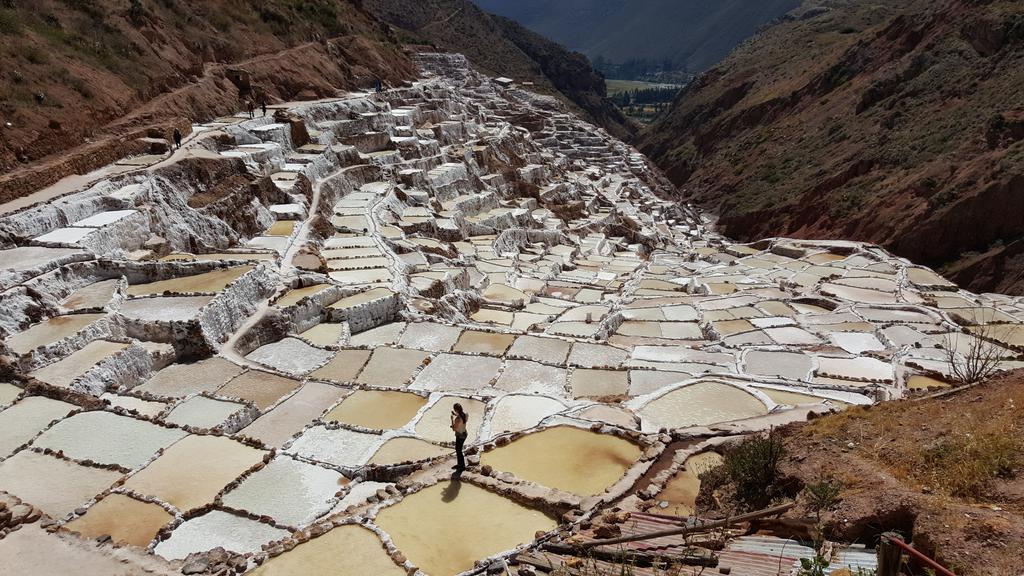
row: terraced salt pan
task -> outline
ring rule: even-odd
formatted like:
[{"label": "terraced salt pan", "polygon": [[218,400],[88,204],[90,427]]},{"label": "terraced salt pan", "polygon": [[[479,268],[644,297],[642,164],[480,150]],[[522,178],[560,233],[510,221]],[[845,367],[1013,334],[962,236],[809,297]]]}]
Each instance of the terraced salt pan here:
[{"label": "terraced salt pan", "polygon": [[356,380],[358,383],[390,388],[405,388],[408,384],[416,370],[428,359],[429,353],[416,350],[410,350],[382,347],[375,350]]},{"label": "terraced salt pan", "polygon": [[817,373],[821,375],[853,380],[861,379],[870,380],[888,381],[893,379],[893,369],[891,364],[874,358],[866,357],[849,358],[819,357],[819,366]]},{"label": "terraced salt pan", "polygon": [[418,374],[410,388],[420,390],[478,390],[487,386],[497,375],[502,363],[500,359],[480,356],[463,356],[455,354],[440,354]]},{"label": "terraced salt pan", "polygon": [[181,426],[189,426],[206,429],[211,429],[221,426],[227,419],[245,409],[245,405],[239,403],[209,398],[202,396],[195,396],[174,407],[163,420],[167,422]]},{"label": "terraced salt pan", "polygon": [[129,344],[102,340],[92,341],[81,349],[61,360],[34,371],[31,375],[41,381],[58,387],[69,388],[72,382],[100,362],[127,348]]},{"label": "terraced salt pan", "polygon": [[571,343],[555,338],[542,338],[534,336],[525,335],[517,338],[508,352],[508,356],[513,357],[523,358],[549,364],[564,365],[570,352]]},{"label": "terraced salt pan", "polygon": [[566,393],[567,371],[564,369],[524,360],[507,360],[503,371],[494,385],[496,389],[512,392],[532,392],[563,397]]},{"label": "terraced salt pan", "polygon": [[337,527],[323,535],[309,540],[281,555],[271,558],[252,572],[252,576],[362,576],[366,575],[385,576],[406,576],[405,570],[394,563],[384,549],[377,535],[371,531],[358,525],[352,524]]},{"label": "terraced salt pan", "polygon": [[475,353],[498,356],[502,356],[513,342],[515,336],[510,334],[494,333],[467,330],[461,334],[452,351],[463,353]]},{"label": "terraced salt pan", "polygon": [[637,445],[616,436],[597,433],[571,426],[558,426],[529,434],[506,445],[482,454],[481,463],[498,470],[509,472],[521,479],[584,496],[599,494],[620,479],[625,472],[640,457],[641,451]]},{"label": "terraced salt pan", "polygon": [[19,355],[24,355],[41,346],[45,346],[72,336],[91,324],[106,316],[102,314],[71,314],[50,318],[32,326],[24,331],[16,333],[8,337],[5,342],[12,352]]},{"label": "terraced salt pan", "polygon": [[565,405],[556,399],[543,396],[527,395],[505,395],[498,400],[490,420],[490,432],[492,437],[508,432],[525,430],[538,425],[543,419],[565,410]]},{"label": "terraced salt pan", "polygon": [[907,380],[906,387],[911,390],[919,390],[933,388],[946,388],[950,387],[950,384],[944,381],[924,375],[913,375]]},{"label": "terraced salt pan", "polygon": [[158,450],[168,447],[188,434],[180,429],[165,428],[149,422],[102,411],[91,411],[77,414],[57,423],[37,438],[33,445],[62,452],[69,458],[80,460],[90,460],[103,464],[114,464],[131,469],[142,467]]},{"label": "terraced salt pan", "polygon": [[0,411],[0,458],[4,458],[10,455],[17,448],[30,440],[55,420],[62,418],[79,407],[72,404],[39,396],[32,396],[24,398],[16,403]]},{"label": "terraced salt pan", "polygon": [[431,322],[409,324],[399,341],[399,345],[406,348],[414,348],[434,352],[446,352],[452,349],[459,338],[461,332],[459,328]]},{"label": "terraced salt pan", "polygon": [[[540,512],[526,508],[514,502],[471,484],[454,481],[435,485],[408,496],[399,503],[380,511],[375,521],[391,538],[402,553],[414,564],[428,574],[441,576],[456,574],[472,568],[475,561],[510,549],[533,540],[536,532],[545,532],[555,528],[556,522]],[[429,519],[429,529],[424,529],[424,519]]]},{"label": "terraced salt pan", "polygon": [[275,407],[258,418],[251,424],[242,430],[241,434],[260,440],[270,446],[280,447],[295,434],[343,397],[348,392],[338,387],[316,382],[307,382],[300,390]]},{"label": "terraced salt pan", "polygon": [[310,374],[310,378],[339,382],[350,382],[354,380],[368,360],[371,354],[371,350],[339,350],[328,363]]},{"label": "terraced salt pan", "polygon": [[67,529],[81,534],[87,538],[98,538],[108,534],[115,543],[132,545],[144,548],[154,539],[159,529],[175,518],[159,505],[140,501],[122,494],[112,493],[89,508],[86,514],[64,525]]},{"label": "terraced salt pan", "polygon": [[183,512],[210,503],[223,487],[262,460],[265,452],[245,445],[225,437],[192,435],[184,438],[173,445],[146,467],[128,479],[123,486],[140,494],[152,496],[171,504]]},{"label": "terraced salt pan", "polygon": [[696,500],[701,484],[700,475],[722,464],[723,460],[722,456],[717,453],[708,451],[688,457],[684,464],[684,468],[671,478],[664,488],[656,497],[659,502],[657,512],[674,516],[690,516],[694,514],[696,509]]},{"label": "terraced salt pan", "polygon": [[158,322],[187,321],[196,317],[201,309],[208,304],[214,298],[210,296],[182,296],[180,297],[166,297],[136,298],[125,301],[119,309],[119,313],[131,319],[149,322]]},{"label": "terraced salt pan", "polygon": [[296,389],[301,385],[300,381],[257,370],[249,370],[233,379],[218,390],[216,395],[252,402],[261,410],[265,410]]},{"label": "terraced salt pan", "polygon": [[365,390],[357,390],[347,397],[336,407],[323,416],[323,421],[333,421],[373,429],[384,430],[401,428],[406,425],[427,402],[426,398],[411,393],[395,391]]},{"label": "terraced salt pan", "polygon": [[835,345],[852,354],[858,354],[868,351],[878,351],[885,350],[885,345],[878,340],[874,334],[862,332],[845,332],[829,334],[829,338]]},{"label": "terraced salt pan", "polygon": [[24,501],[40,508],[45,513],[55,518],[61,518],[92,499],[122,477],[121,473],[99,468],[87,467],[54,457],[27,450],[23,450],[0,462],[0,489],[15,495]]},{"label": "terraced salt pan", "polygon": [[86,309],[101,308],[111,301],[116,290],[120,283],[120,279],[113,279],[93,283],[78,289],[60,303],[61,307],[70,311],[74,311]]},{"label": "terraced salt pan", "polygon": [[638,410],[642,424],[642,431],[653,432],[663,428],[673,429],[694,426],[702,426],[765,415],[768,411],[767,406],[753,394],[731,385],[714,381],[701,381],[678,388],[652,400]]},{"label": "terraced salt pan", "polygon": [[343,467],[357,467],[363,465],[369,457],[381,443],[380,435],[357,432],[345,429],[329,429],[321,425],[308,428],[297,438],[291,443],[286,452],[321,462]]},{"label": "terraced salt pan", "polygon": [[237,487],[224,496],[223,501],[226,506],[260,515],[270,516],[280,524],[296,527],[304,527],[330,511],[335,502],[335,495],[344,477],[336,471],[305,463],[286,456],[278,456],[265,467],[249,476]]},{"label": "terraced salt pan", "polygon": [[284,538],[289,532],[243,517],[216,510],[211,511],[186,521],[176,528],[168,539],[158,543],[153,552],[169,560],[183,559],[193,552],[204,552],[217,547],[236,553],[247,553],[258,552],[263,544]]},{"label": "terraced salt pan", "polygon": [[126,291],[130,296],[141,296],[161,294],[168,292],[177,294],[198,293],[219,293],[229,284],[254,268],[250,265],[245,265],[225,268],[189,276],[182,276],[165,280],[148,283],[130,285]]},{"label": "terraced salt pan", "polygon": [[777,377],[803,381],[808,379],[813,368],[813,360],[811,356],[796,352],[751,350],[744,357],[744,371],[750,375]]},{"label": "terraced salt pan", "polygon": [[629,385],[628,378],[628,372],[623,370],[619,371],[577,368],[571,373],[569,385],[574,398],[593,397],[603,397],[623,395],[627,393]]},{"label": "terraced salt pan", "polygon": [[345,325],[341,323],[321,323],[301,333],[300,336],[317,346],[336,346],[344,332]]},{"label": "terraced salt pan", "polygon": [[161,370],[146,382],[135,388],[136,391],[149,393],[158,396],[168,398],[179,398],[203,392],[212,392],[243,372],[243,368],[220,357],[213,357],[199,362],[184,364],[174,364]]},{"label": "terraced salt pan", "polygon": [[317,294],[330,286],[329,284],[315,284],[307,287],[291,289],[280,298],[274,302],[275,306],[280,307],[287,307],[295,305],[304,298]]},{"label": "terraced salt pan", "polygon": [[425,439],[435,442],[454,442],[454,434],[450,427],[451,422],[450,417],[455,403],[460,403],[468,416],[467,429],[467,443],[471,444],[477,441],[486,405],[478,400],[456,396],[444,396],[431,405],[421,416],[415,427],[416,434]]},{"label": "terraced salt pan", "polygon": [[386,441],[373,455],[369,460],[367,464],[386,466],[409,462],[414,462],[426,460],[441,456],[455,454],[452,450],[444,448],[417,438],[409,437],[395,437]]},{"label": "terraced salt pan", "polygon": [[12,384],[6,383],[0,383],[0,408],[8,405],[14,402],[14,401],[23,391],[22,389]]},{"label": "terraced salt pan", "polygon": [[574,417],[590,421],[606,423],[618,426],[626,429],[635,430],[639,429],[638,421],[632,411],[621,407],[602,404],[594,404],[572,413]]},{"label": "terraced salt pan", "polygon": [[[757,388],[776,403],[782,405],[798,406],[812,404],[819,404],[825,401],[824,397],[814,395],[791,390],[763,387]],[[845,406],[848,404],[830,399],[831,403],[841,406]]]},{"label": "terraced salt pan", "polygon": [[66,245],[73,245],[78,243],[94,232],[95,228],[67,227],[53,230],[33,239],[35,243],[45,244]]},{"label": "terraced salt pan", "polygon": [[325,363],[333,356],[331,352],[311,345],[297,338],[285,338],[280,341],[265,345],[249,353],[246,357],[247,359],[284,372],[295,374],[304,374],[313,370]]}]

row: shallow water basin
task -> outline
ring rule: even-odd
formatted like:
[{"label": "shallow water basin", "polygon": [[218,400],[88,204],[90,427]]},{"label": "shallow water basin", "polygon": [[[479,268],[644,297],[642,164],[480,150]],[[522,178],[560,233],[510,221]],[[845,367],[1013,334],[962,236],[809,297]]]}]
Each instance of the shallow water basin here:
[{"label": "shallow water basin", "polygon": [[239,485],[223,497],[224,504],[229,507],[271,517],[280,524],[296,527],[304,527],[329,511],[335,503],[335,494],[345,479],[340,473],[326,468],[298,461],[286,456],[278,456],[265,467],[249,476]]},{"label": "shallow water basin", "polygon": [[450,427],[451,422],[450,417],[455,403],[460,403],[468,416],[467,429],[468,435],[467,444],[472,444],[477,440],[486,405],[478,400],[456,396],[446,396],[441,398],[423,413],[416,426],[415,431],[420,437],[435,442],[454,442],[454,434]]},{"label": "shallow water basin", "polygon": [[414,462],[431,459],[439,456],[454,455],[453,451],[420,439],[411,437],[396,437],[385,442],[374,454],[367,463],[382,466],[388,466],[406,462]]},{"label": "shallow water basin", "polygon": [[628,387],[628,372],[623,370],[619,371],[577,368],[570,377],[570,388],[574,398],[616,396],[626,394]]},{"label": "shallow water basin", "polygon": [[921,375],[913,375],[907,380],[906,385],[907,388],[913,390],[920,390],[934,388],[949,388],[950,384],[941,380],[927,376]]},{"label": "shallow water basin", "polygon": [[300,390],[285,400],[270,411],[265,413],[240,432],[244,435],[258,439],[271,446],[280,447],[307,424],[319,417],[325,410],[343,397],[347,391],[335,386],[316,382],[307,382]]},{"label": "shallow water basin", "polygon": [[321,346],[336,346],[338,343],[344,331],[344,323],[322,323],[316,325],[300,334],[303,338],[316,345]]},{"label": "shallow water basin", "polygon": [[294,231],[296,223],[295,221],[284,220],[275,222],[263,235],[270,236],[287,237],[291,236]]},{"label": "shallow water basin", "polygon": [[212,271],[195,275],[178,277],[149,283],[130,285],[126,292],[132,296],[140,296],[167,293],[195,293],[199,292],[214,293],[222,291],[226,286],[254,268],[253,266],[236,266]]},{"label": "shallow water basin", "polygon": [[685,386],[667,393],[651,401],[639,410],[644,431],[656,431],[663,427],[671,429],[693,426],[702,426],[753,417],[767,414],[768,410],[765,404],[752,394],[734,386],[714,381],[704,381]]},{"label": "shallow water basin", "polygon": [[395,564],[387,554],[379,538],[371,531],[358,525],[342,525],[319,537],[311,539],[283,554],[268,560],[252,572],[252,576],[406,576],[405,570]]},{"label": "shallow water basin", "polygon": [[87,467],[51,456],[27,450],[23,450],[0,462],[0,489],[13,494],[39,508],[54,518],[60,518],[86,503],[122,477],[121,473],[100,468]]},{"label": "shallow water basin", "polygon": [[10,455],[16,448],[29,441],[53,421],[62,418],[72,411],[78,409],[76,405],[40,396],[33,396],[24,398],[16,403],[0,411],[0,458],[4,458]]},{"label": "shallow water basin", "polygon": [[533,541],[535,532],[554,530],[557,522],[540,512],[527,508],[484,489],[465,482],[443,482],[405,497],[403,501],[380,511],[375,521],[392,539],[401,552],[414,564],[431,576],[450,576],[472,568],[475,561],[514,548],[519,545]]},{"label": "shallow water basin", "polygon": [[121,494],[113,493],[91,506],[85,515],[77,518],[65,525],[68,530],[78,532],[88,538],[97,538],[104,535],[109,535],[115,543],[145,547],[151,542],[161,528],[173,519],[173,516],[157,504],[143,502]]},{"label": "shallow water basin", "polygon": [[462,333],[455,345],[454,352],[473,353],[478,353],[499,356],[503,354],[513,342],[515,337],[510,334],[494,333],[469,330]]},{"label": "shallow water basin", "polygon": [[179,297],[167,297],[137,298],[125,301],[118,312],[126,317],[137,320],[150,322],[161,321],[169,322],[176,321],[187,321],[196,317],[202,308],[208,304],[213,298],[212,296],[183,296]]},{"label": "shallow water basin", "polygon": [[316,284],[307,287],[291,289],[275,302],[275,306],[282,307],[292,306],[296,304],[304,298],[317,294],[330,286],[329,284]]},{"label": "shallow water basin", "polygon": [[31,375],[37,379],[52,385],[66,388],[70,386],[72,382],[100,362],[127,348],[129,344],[100,340],[92,342],[64,359],[36,370]]},{"label": "shallow water basin", "polygon": [[376,348],[357,379],[359,383],[392,388],[405,388],[411,379],[413,374],[425,361],[429,357],[429,353],[416,350],[385,348]]},{"label": "shallow water basin", "polygon": [[659,502],[657,512],[675,516],[689,516],[694,514],[696,506],[696,499],[700,489],[701,483],[699,475],[716,467],[722,463],[724,458],[719,454],[711,451],[693,455],[686,459],[683,469],[670,479],[663,489],[656,497]]},{"label": "shallow water basin", "polygon": [[531,428],[537,425],[544,419],[565,409],[565,405],[556,399],[543,396],[525,395],[507,395],[498,400],[490,421],[490,429],[492,437],[508,432],[519,431]]},{"label": "shallow water basin", "polygon": [[171,445],[187,434],[182,430],[167,428],[145,421],[102,411],[91,411],[77,414],[59,422],[42,434],[34,441],[35,446],[63,452],[66,457],[79,460],[90,460],[103,464],[116,464],[130,469],[142,466],[160,449]]},{"label": "shallow water basin", "polygon": [[173,408],[164,419],[168,423],[205,429],[211,429],[221,426],[229,418],[245,409],[245,405],[239,403],[209,398],[202,396],[195,396]]},{"label": "shallow water basin", "polygon": [[104,314],[73,314],[54,317],[34,325],[24,331],[14,334],[7,338],[6,343],[12,352],[19,355],[26,354],[41,346],[45,346],[76,334],[90,324],[104,317]]},{"label": "shallow water basin", "polygon": [[370,390],[357,390],[347,397],[336,407],[323,416],[323,420],[339,422],[366,428],[383,430],[400,428],[407,424],[427,402],[426,398],[408,392]]},{"label": "shallow water basin", "polygon": [[197,362],[185,364],[173,364],[159,371],[150,379],[134,389],[167,398],[178,398],[202,392],[212,392],[243,372],[243,368],[218,356]]},{"label": "shallow water basin", "polygon": [[332,352],[309,344],[299,339],[288,337],[279,341],[264,345],[246,355],[247,359],[284,372],[295,374],[304,374],[313,370],[324,364],[333,356]]},{"label": "shallow water basin", "polygon": [[203,552],[220,546],[229,552],[246,553],[258,552],[262,545],[289,536],[288,532],[257,521],[218,510],[213,510],[202,515],[187,520],[175,528],[168,539],[162,541],[155,546],[154,553],[169,560],[183,559],[193,552]]},{"label": "shallow water basin", "polygon": [[249,370],[230,381],[217,391],[218,396],[230,397],[252,402],[261,410],[267,409],[283,397],[299,387],[300,381],[257,370]]},{"label": "shallow water basin", "polygon": [[613,435],[606,435],[570,426],[559,426],[526,435],[505,446],[484,453],[480,462],[498,470],[509,472],[521,479],[584,496],[598,494],[619,480],[641,455],[641,449],[633,443]]},{"label": "shallow water basin", "polygon": [[310,378],[339,382],[349,382],[354,380],[368,360],[371,354],[371,350],[350,349],[352,350],[341,350],[325,365],[310,374]]},{"label": "shallow water basin", "polygon": [[71,311],[86,309],[99,308],[105,306],[112,299],[121,279],[113,279],[93,283],[78,289],[61,302],[61,307]]}]

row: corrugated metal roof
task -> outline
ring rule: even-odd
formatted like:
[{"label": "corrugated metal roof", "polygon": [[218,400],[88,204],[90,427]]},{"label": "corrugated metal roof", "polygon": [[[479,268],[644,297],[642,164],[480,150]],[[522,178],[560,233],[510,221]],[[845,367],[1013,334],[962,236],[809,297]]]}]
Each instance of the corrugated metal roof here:
[{"label": "corrugated metal roof", "polygon": [[877,569],[877,555],[875,550],[870,550],[866,549],[862,546],[853,546],[843,549],[834,554],[832,562],[827,570],[828,574],[841,568],[849,568],[855,575],[859,569],[872,573]]}]

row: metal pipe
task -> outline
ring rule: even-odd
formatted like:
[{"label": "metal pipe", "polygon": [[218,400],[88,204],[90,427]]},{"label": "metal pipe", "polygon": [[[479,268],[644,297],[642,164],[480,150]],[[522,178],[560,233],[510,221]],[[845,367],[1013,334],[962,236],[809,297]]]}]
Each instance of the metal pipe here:
[{"label": "metal pipe", "polygon": [[939,564],[935,561],[909,545],[900,539],[883,535],[883,538],[886,542],[894,544],[900,548],[911,556],[936,570],[939,575],[946,576],[956,576],[953,572]]}]

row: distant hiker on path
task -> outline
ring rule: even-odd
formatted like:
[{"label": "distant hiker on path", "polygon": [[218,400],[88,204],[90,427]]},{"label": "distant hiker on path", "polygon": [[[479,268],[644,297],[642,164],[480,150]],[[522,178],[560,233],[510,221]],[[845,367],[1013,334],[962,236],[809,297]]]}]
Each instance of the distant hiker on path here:
[{"label": "distant hiker on path", "polygon": [[247,107],[249,118],[252,119],[254,118],[254,105],[252,100],[247,100]]},{"label": "distant hiker on path", "polygon": [[453,467],[456,476],[459,476],[466,469],[464,453],[464,445],[468,436],[467,429],[468,416],[461,405],[457,402],[453,407],[451,414],[451,428],[455,434],[455,447],[457,458],[457,465]]},{"label": "distant hiker on path", "polygon": [[173,131],[173,138],[175,145],[176,149],[180,149],[181,147],[182,135],[179,129],[176,127]]},{"label": "distant hiker on path", "polygon": [[261,104],[262,114],[265,118],[266,117],[267,113],[267,105],[266,98],[262,98],[264,99],[261,99]]},{"label": "distant hiker on path", "polygon": [[375,90],[378,94],[383,92],[383,86],[382,82],[380,78],[375,79]]}]

